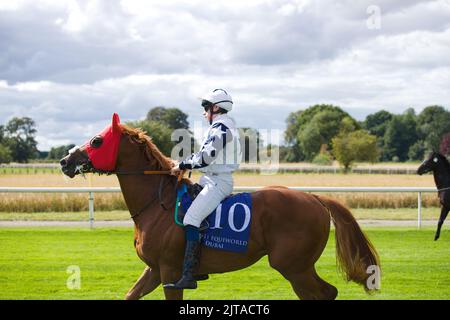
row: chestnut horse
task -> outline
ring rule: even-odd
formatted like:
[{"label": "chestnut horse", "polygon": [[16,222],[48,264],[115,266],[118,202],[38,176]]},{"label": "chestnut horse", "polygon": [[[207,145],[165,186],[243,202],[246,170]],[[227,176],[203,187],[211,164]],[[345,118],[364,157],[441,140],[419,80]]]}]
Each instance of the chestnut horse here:
[{"label": "chestnut horse", "polygon": [[[375,249],[348,209],[333,199],[292,190],[281,186],[271,186],[252,193],[252,215],[248,245],[248,250],[244,253],[227,252],[202,246],[198,275],[230,272],[248,267],[267,255],[271,267],[281,273],[291,284],[297,296],[302,299],[335,299],[338,292],[336,288],[322,279],[317,273],[314,266],[326,246],[330,231],[330,220],[335,224],[337,261],[347,280],[361,284],[367,291],[370,289],[368,267],[379,266],[379,259]],[[62,171],[72,179],[76,174],[86,172],[113,173],[117,174],[124,198],[135,224],[135,246],[138,256],[147,266],[143,273],[126,295],[126,299],[138,299],[153,291],[162,283],[173,283],[181,277],[184,248],[184,230],[173,222],[173,213],[177,177],[165,174],[175,165],[170,158],[165,157],[143,131],[120,124],[118,116],[114,113],[112,125],[108,126],[103,132],[81,147],[72,149],[66,157],[61,160]],[[183,290],[174,290],[164,289],[165,299],[183,299]]]}]

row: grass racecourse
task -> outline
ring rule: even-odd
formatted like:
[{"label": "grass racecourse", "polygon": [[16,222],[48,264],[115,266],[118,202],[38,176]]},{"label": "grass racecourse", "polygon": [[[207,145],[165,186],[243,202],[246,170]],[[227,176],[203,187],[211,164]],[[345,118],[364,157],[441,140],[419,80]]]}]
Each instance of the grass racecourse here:
[{"label": "grass racecourse", "polygon": [[[4,228],[0,229],[1,254],[0,259],[0,299],[122,299],[144,269],[144,265],[136,255],[133,245],[133,229],[124,227],[120,228],[79,229],[75,228]],[[419,230],[412,228],[371,228],[365,229],[380,254],[382,269],[381,290],[368,296],[361,287],[353,283],[347,283],[338,272],[336,267],[334,237],[332,233],[325,251],[316,265],[319,273],[323,278],[337,287],[339,291],[338,299],[450,299],[450,230],[444,230],[439,241],[433,241],[434,229],[426,228]],[[266,257],[247,269],[230,273],[214,275],[207,281],[200,282],[198,290],[186,290],[185,299],[216,300],[257,299],[285,300],[297,299],[288,282],[278,273],[269,267]],[[163,291],[160,287],[144,299],[163,299]],[[79,269],[79,289],[73,281]]]},{"label": "grass racecourse", "polygon": [[[133,245],[133,229],[129,227],[82,228],[72,227],[0,227],[0,299],[122,299],[143,271],[144,265],[136,255]],[[450,300],[450,226],[447,220],[438,242],[433,241],[435,225],[418,230],[414,227],[363,227],[379,252],[382,270],[381,290],[368,296],[363,288],[351,282],[347,283],[337,270],[334,237],[332,231],[327,247],[316,265],[319,275],[339,289],[338,299],[403,300],[436,299]],[[185,299],[217,300],[260,299],[284,300],[297,299],[289,283],[277,272],[270,267],[266,257],[247,269],[224,274],[212,275],[208,281],[199,282],[199,289],[185,291]],[[286,185],[291,186],[434,186],[432,176],[403,175],[329,174],[282,174],[271,176],[248,174],[236,174],[235,185],[242,186]],[[10,210],[0,210],[0,221],[21,220],[55,220],[74,221],[87,220],[87,195],[80,195],[76,199],[63,195],[55,196],[2,194],[0,198],[0,207]],[[405,195],[368,194],[361,196],[335,194],[337,198],[348,204],[357,219],[417,220],[417,194]],[[56,173],[12,174],[8,172],[0,173],[0,186],[68,187],[87,186],[117,186],[117,178],[110,176],[90,176],[86,179],[78,178],[69,180]],[[110,195],[105,195],[104,199],[96,196],[96,220],[129,220],[129,213],[123,209],[102,209],[102,202],[111,203]],[[424,199],[423,220],[436,220],[439,214],[435,194],[427,194]],[[163,290],[159,287],[144,299],[164,299]],[[79,207],[72,206],[79,200]],[[194,175],[194,182],[199,177]]]}]

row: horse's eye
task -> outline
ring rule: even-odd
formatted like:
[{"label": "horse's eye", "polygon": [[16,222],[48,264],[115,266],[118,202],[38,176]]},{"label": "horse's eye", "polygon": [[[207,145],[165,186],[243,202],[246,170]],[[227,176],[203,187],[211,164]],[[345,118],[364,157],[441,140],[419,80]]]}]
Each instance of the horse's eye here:
[{"label": "horse's eye", "polygon": [[90,144],[92,148],[98,148],[102,145],[103,141],[103,138],[100,136],[95,136],[95,137],[91,139]]},{"label": "horse's eye", "polygon": [[438,158],[436,157],[432,160],[436,163],[438,162]]}]

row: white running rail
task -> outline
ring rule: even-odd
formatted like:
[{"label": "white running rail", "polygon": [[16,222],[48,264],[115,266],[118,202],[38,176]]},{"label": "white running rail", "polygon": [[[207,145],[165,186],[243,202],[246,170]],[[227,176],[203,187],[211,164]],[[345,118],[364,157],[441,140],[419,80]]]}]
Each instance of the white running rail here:
[{"label": "white running rail", "polygon": [[[418,193],[418,204],[417,227],[420,228],[422,220],[421,214],[422,202],[422,193],[430,193],[437,192],[436,187],[287,187],[290,189],[306,192],[351,193],[355,192],[364,193]],[[94,218],[94,193],[119,193],[122,191],[117,187],[65,187],[61,188],[55,187],[49,187],[45,188],[37,187],[0,187],[0,193],[88,193],[89,209],[89,217],[90,227],[93,228]],[[233,189],[234,192],[253,192],[261,189],[265,187],[253,186],[238,186]]]}]

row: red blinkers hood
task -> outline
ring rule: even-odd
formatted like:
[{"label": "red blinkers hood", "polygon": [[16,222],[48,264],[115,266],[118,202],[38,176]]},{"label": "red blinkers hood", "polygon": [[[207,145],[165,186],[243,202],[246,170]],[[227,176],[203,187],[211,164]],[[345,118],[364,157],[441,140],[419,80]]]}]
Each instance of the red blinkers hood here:
[{"label": "red blinkers hood", "polygon": [[[95,169],[107,171],[112,171],[115,169],[116,165],[120,142],[121,134],[122,132],[120,124],[120,120],[118,114],[114,113],[112,119],[112,124],[107,127],[101,132],[85,144],[85,148],[92,165]],[[103,141],[98,147],[96,143],[92,143],[97,137],[101,137]]]}]

